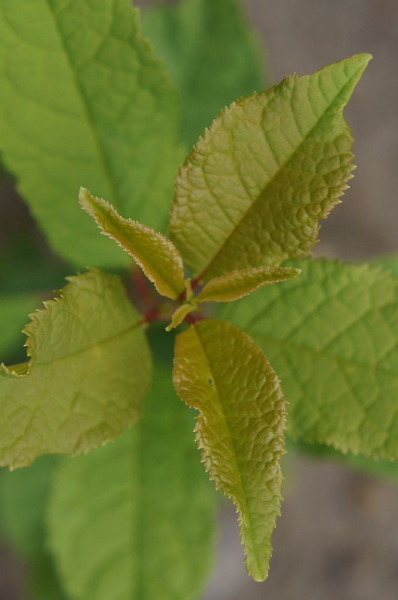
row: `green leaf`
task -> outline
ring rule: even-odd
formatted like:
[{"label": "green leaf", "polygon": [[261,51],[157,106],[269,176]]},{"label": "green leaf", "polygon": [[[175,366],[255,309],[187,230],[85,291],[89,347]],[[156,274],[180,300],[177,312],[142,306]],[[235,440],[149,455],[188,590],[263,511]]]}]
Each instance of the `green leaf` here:
[{"label": "green leaf", "polygon": [[38,551],[38,540],[44,541],[45,533],[45,519],[44,514],[53,473],[58,459],[52,456],[41,457],[30,469],[19,469],[15,471],[3,470],[1,476],[0,511],[2,515],[3,531],[7,539],[11,541],[13,548],[24,557],[30,559],[35,558]]},{"label": "green leaf", "polygon": [[255,90],[260,91],[265,88],[264,67],[262,58],[263,52],[256,34],[248,25],[239,0],[184,0],[176,4],[157,6],[143,12],[143,30],[155,45],[160,56],[165,59],[168,68],[180,92],[183,110],[183,139],[191,147],[205,127],[209,125],[220,110],[238,97],[250,94]]},{"label": "green leaf", "polygon": [[391,254],[377,257],[371,261],[371,265],[379,266],[389,271],[395,275],[398,275],[398,254]]},{"label": "green leaf", "polygon": [[371,57],[366,54],[361,54],[325,67],[311,76],[291,76],[266,92],[238,100],[220,114],[189,155],[176,180],[176,194],[172,209],[170,228],[172,236],[184,259],[199,280],[207,280],[233,270],[262,266],[277,266],[287,259],[306,256],[318,239],[319,223],[339,201],[352,171],[352,137],[342,112]]},{"label": "green leaf", "polygon": [[292,436],[303,440],[330,444],[341,451],[388,459],[398,458],[398,278],[375,268],[345,264],[331,260],[304,260],[293,263],[302,269],[302,276],[281,286],[273,286],[235,304],[222,307],[218,314],[246,330],[266,353],[281,379],[289,407],[288,429]]},{"label": "green leaf", "polygon": [[18,349],[18,342],[23,342],[22,330],[26,322],[26,315],[33,311],[41,299],[39,294],[2,294],[0,296],[0,325],[1,329],[0,344],[0,361],[9,357]]},{"label": "green leaf", "polygon": [[198,308],[194,305],[190,304],[184,304],[178,307],[172,316],[172,320],[170,324],[165,328],[168,332],[177,327],[183,322],[187,315],[196,310]]},{"label": "green leaf", "polygon": [[156,231],[130,219],[123,219],[110,204],[104,200],[93,196],[86,190],[82,188],[79,195],[80,204],[85,211],[93,217],[103,234],[113,239],[121,247],[131,255],[147,276],[154,284],[158,292],[162,295],[176,300],[185,288],[185,282],[182,258],[173,243],[161,234]]},{"label": "green leaf", "polygon": [[135,427],[115,443],[73,460],[65,460],[56,478],[49,516],[51,546],[58,562],[59,571],[72,598],[76,600],[121,600],[131,599],[176,600],[192,600],[198,596],[208,573],[212,553],[214,500],[214,493],[209,485],[192,438],[193,420],[188,410],[177,398],[172,386],[170,370],[159,366],[154,375],[154,386],[144,405],[144,416]]},{"label": "green leaf", "polygon": [[80,186],[84,185],[110,200],[117,209],[159,230],[167,221],[168,199],[172,197],[173,176],[179,162],[180,150],[176,144],[179,122],[176,94],[165,68],[155,55],[152,45],[141,34],[137,11],[132,9],[130,0],[4,0],[0,12],[0,147],[5,167],[18,179],[18,188],[57,252],[80,266],[91,264],[116,267],[127,264],[127,259],[119,249],[97,235],[94,226],[80,211],[75,199]]},{"label": "green leaf", "polygon": [[40,459],[28,469],[21,469],[11,472],[5,469],[1,472],[0,487],[0,511],[2,522],[2,533],[12,548],[20,554],[28,563],[27,585],[34,593],[33,597],[42,600],[60,600],[64,597],[60,589],[55,573],[53,561],[46,546],[46,514],[48,498],[54,470],[57,464],[57,458],[48,456]]},{"label": "green leaf", "polygon": [[231,272],[209,281],[198,295],[196,299],[199,303],[208,302],[230,302],[241,298],[247,295],[263,286],[291,279],[298,276],[302,272],[298,269],[281,267],[256,267],[258,268],[247,269]]},{"label": "green leaf", "polygon": [[45,303],[45,308],[32,314],[31,321],[25,329],[29,362],[15,367],[0,366],[0,464],[14,468],[28,465],[37,457],[46,453],[59,453],[78,454],[117,437],[139,417],[140,401],[147,388],[150,369],[150,359],[141,320],[127,298],[119,278],[104,274],[96,269],[82,275],[69,278],[69,283],[61,292],[61,297]]},{"label": "green leaf", "polygon": [[277,377],[264,355],[248,336],[227,322],[207,320],[198,323],[176,337],[175,365],[173,374],[176,391],[188,405],[200,411],[195,429],[196,437],[206,468],[217,489],[221,489],[236,505],[239,516],[241,539],[245,549],[247,571],[256,581],[263,581],[267,576],[271,554],[271,536],[280,512],[282,477],[280,462],[284,449],[285,403]]},{"label": "green leaf", "polygon": [[398,484],[398,461],[376,460],[360,455],[344,454],[329,446],[323,444],[303,442],[302,440],[294,441],[288,438],[287,441],[287,449],[289,454],[292,451],[299,452],[316,459],[336,461],[360,472],[365,474],[396,485]]}]

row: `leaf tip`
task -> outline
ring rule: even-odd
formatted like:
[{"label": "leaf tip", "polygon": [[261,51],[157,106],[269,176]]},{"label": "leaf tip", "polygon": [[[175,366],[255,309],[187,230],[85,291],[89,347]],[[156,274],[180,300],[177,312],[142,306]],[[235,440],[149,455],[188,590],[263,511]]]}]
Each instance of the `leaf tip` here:
[{"label": "leaf tip", "polygon": [[93,197],[91,193],[86,188],[82,187],[80,187],[78,197],[80,205],[86,212],[90,212],[92,205]]}]

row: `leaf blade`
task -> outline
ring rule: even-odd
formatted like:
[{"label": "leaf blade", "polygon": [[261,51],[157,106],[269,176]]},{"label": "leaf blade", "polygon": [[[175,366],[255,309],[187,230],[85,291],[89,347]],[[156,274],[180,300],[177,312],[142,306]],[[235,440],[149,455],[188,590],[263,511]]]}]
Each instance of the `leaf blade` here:
[{"label": "leaf blade", "polygon": [[134,258],[145,274],[154,284],[159,293],[164,296],[174,299],[178,298],[181,293],[185,288],[185,282],[182,258],[172,242],[158,232],[131,219],[123,219],[109,203],[102,199],[92,196],[89,191],[82,188],[79,194],[80,205],[94,219],[104,235],[112,239],[129,254]]},{"label": "leaf blade", "polygon": [[[45,308],[32,314],[32,320],[26,327],[29,362],[15,367],[0,366],[0,405],[3,417],[0,427],[0,464],[14,468],[30,464],[36,457],[46,453],[76,453],[85,452],[99,444],[114,439],[139,417],[141,398],[147,387],[150,373],[150,358],[146,340],[142,330],[142,321],[128,300],[118,277],[104,274],[96,269],[69,279],[69,284],[61,291],[61,298],[45,303]],[[140,363],[140,369],[132,373],[130,365]]]},{"label": "leaf blade", "polygon": [[398,290],[397,278],[379,269],[342,263],[325,259],[315,260],[307,259],[293,263],[303,269],[300,277],[281,286],[271,286],[264,295],[261,291],[233,305],[220,308],[218,314],[246,330],[266,352],[281,378],[289,405],[288,430],[292,436],[306,441],[331,444],[340,451],[390,460],[398,457],[396,406],[395,399],[398,393],[398,324],[397,320]]},{"label": "leaf blade", "polygon": [[0,341],[0,360],[9,356],[15,351],[18,341],[18,337],[24,327],[27,314],[32,311],[37,304],[41,299],[39,293],[23,293],[19,294],[0,294],[0,301],[1,336]]},{"label": "leaf blade", "polygon": [[[78,600],[96,600],[136,598],[155,598],[159,600],[195,600],[208,571],[213,539],[214,497],[203,470],[192,437],[193,420],[187,408],[178,400],[173,389],[169,370],[158,365],[153,379],[154,385],[145,403],[144,416],[136,426],[115,443],[72,461],[65,461],[57,475],[50,507],[50,544],[58,562],[59,570],[70,594]],[[105,480],[111,485],[103,486]]]},{"label": "leaf blade", "polygon": [[57,459],[51,455],[39,460],[28,469],[20,469],[13,472],[3,469],[0,478],[0,501],[1,533],[10,545],[12,549],[19,553],[28,563],[27,584],[34,598],[42,600],[60,600],[66,598],[61,590],[55,571],[54,561],[47,548],[46,515],[49,494]]},{"label": "leaf blade", "polygon": [[278,266],[287,259],[306,256],[318,239],[319,219],[324,218],[339,201],[352,171],[352,136],[343,116],[343,110],[370,59],[369,55],[361,54],[325,67],[311,76],[289,77],[266,92],[241,99],[222,112],[188,157],[176,180],[176,193],[171,215],[170,228],[171,234],[185,261],[199,279],[207,280],[233,270],[267,265]]},{"label": "leaf blade", "polygon": [[183,304],[178,307],[172,316],[171,323],[166,327],[166,331],[169,332],[173,329],[177,328],[184,320],[186,317],[197,308],[191,304]]},{"label": "leaf blade", "polygon": [[271,536],[280,508],[282,478],[280,459],[284,451],[285,406],[278,379],[265,357],[248,336],[224,321],[202,321],[177,336],[173,377],[175,388],[182,400],[200,412],[195,429],[198,443],[207,470],[216,487],[221,489],[238,507],[242,543],[245,547],[247,571],[256,581],[263,581],[267,576],[271,554]]},{"label": "leaf blade", "polygon": [[[134,214],[149,225],[161,228],[166,224],[168,207],[163,198],[172,195],[173,176],[179,162],[180,149],[177,142],[179,116],[176,94],[166,71],[149,43],[141,34],[137,11],[128,0],[74,0],[68,3],[56,0],[37,0],[32,6],[21,0],[4,3],[0,15],[0,76],[2,91],[0,98],[0,143],[5,166],[18,179],[18,189],[27,201],[54,249],[68,260],[84,267],[88,264],[117,267],[128,265],[127,257],[109,242],[96,236],[93,224],[85,220],[74,200],[81,184],[110,199],[123,212]],[[70,244],[71,231],[75,233],[76,241]],[[146,201],[150,195],[152,203]]]},{"label": "leaf blade", "polygon": [[167,66],[180,92],[182,109],[183,138],[190,148],[198,137],[219,111],[239,97],[264,89],[265,85],[263,50],[255,31],[248,23],[239,0],[185,0],[177,4],[155,6],[143,12],[143,29],[165,60]]},{"label": "leaf blade", "polygon": [[247,269],[231,272],[209,281],[197,296],[198,303],[209,302],[229,302],[237,300],[247,295],[263,286],[288,280],[298,276],[301,270],[287,267],[256,267],[258,268]]}]

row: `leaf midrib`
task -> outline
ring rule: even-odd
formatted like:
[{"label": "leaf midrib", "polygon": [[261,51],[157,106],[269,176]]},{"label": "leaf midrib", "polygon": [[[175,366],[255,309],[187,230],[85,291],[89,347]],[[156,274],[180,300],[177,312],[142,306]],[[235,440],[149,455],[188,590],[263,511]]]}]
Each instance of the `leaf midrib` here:
[{"label": "leaf midrib", "polygon": [[280,173],[300,150],[302,146],[312,134],[343,93],[347,86],[349,86],[363,66],[361,65],[340,90],[333,99],[317,120],[311,129],[307,132],[298,145],[281,165],[279,165],[277,170],[258,195],[252,202],[246,211],[242,215],[239,220],[233,228],[212,257],[196,278],[202,280],[207,271],[211,268],[218,257],[224,249],[232,237],[246,218],[262,198],[268,188],[280,174]]},{"label": "leaf midrib", "polygon": [[[70,359],[90,351],[107,344],[128,334],[140,326],[144,326],[144,320],[141,319],[127,328],[109,337],[99,341],[77,351],[54,359],[36,363],[34,354],[29,361],[20,365],[13,365],[9,367],[6,367],[7,371],[11,373],[11,377],[14,377],[18,379],[25,379],[31,372],[33,367],[36,368],[50,365]],[[26,374],[22,375],[12,374],[14,368],[25,364],[27,369]],[[7,377],[10,375],[3,375],[0,370],[0,376],[2,375]]]},{"label": "leaf midrib", "polygon": [[[254,528],[251,519],[251,514],[248,505],[249,507],[247,496],[240,469],[233,440],[228,421],[217,382],[217,380],[212,369],[209,355],[198,330],[197,326],[193,324],[193,326],[207,362],[209,370],[212,375],[215,387],[222,411],[224,420],[227,428],[233,452],[236,469],[238,473],[246,511],[247,520],[250,530],[253,544],[252,548],[255,556],[258,572],[261,572],[261,562],[257,550],[257,545],[255,541]],[[242,513],[242,527],[243,525],[244,516]]]},{"label": "leaf midrib", "polygon": [[86,120],[92,135],[103,169],[105,176],[109,183],[112,196],[112,203],[120,209],[122,208],[122,204],[112,170],[111,164],[100,136],[94,119],[90,109],[90,104],[88,99],[78,77],[71,58],[70,53],[61,29],[55,12],[50,0],[45,0],[49,12],[54,22],[56,31],[62,48],[64,52],[67,64],[69,68],[78,93]]}]

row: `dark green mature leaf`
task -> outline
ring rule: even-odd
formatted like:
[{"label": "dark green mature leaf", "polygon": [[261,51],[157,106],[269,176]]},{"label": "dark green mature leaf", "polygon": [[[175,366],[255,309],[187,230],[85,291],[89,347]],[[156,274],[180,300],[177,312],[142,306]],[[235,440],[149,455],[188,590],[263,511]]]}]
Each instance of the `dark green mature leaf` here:
[{"label": "dark green mature leaf", "polygon": [[22,330],[26,323],[26,315],[33,311],[40,302],[41,299],[39,294],[31,293],[33,294],[0,294],[0,328],[1,332],[0,339],[0,362],[10,357],[18,349],[18,342],[22,346],[23,340]]},{"label": "dark green mature leaf", "polygon": [[93,196],[86,190],[82,188],[79,195],[80,204],[87,213],[93,217],[103,234],[111,238],[134,258],[145,274],[154,284],[159,294],[163,295],[176,300],[185,289],[185,282],[182,258],[173,243],[160,233],[135,221],[121,217],[114,208],[107,201]]},{"label": "dark green mature leaf", "polygon": [[369,54],[360,54],[326,67],[311,76],[291,76],[266,92],[238,100],[219,115],[189,155],[176,180],[176,194],[171,213],[170,232],[185,261],[198,279],[207,280],[234,270],[263,266],[277,266],[287,259],[307,256],[318,239],[319,220],[326,217],[336,204],[346,188],[352,169],[352,135],[343,115],[343,110],[370,59]]},{"label": "dark green mature leaf", "polygon": [[264,67],[262,57],[263,51],[255,33],[249,27],[244,16],[240,0],[183,0],[172,5],[156,6],[143,12],[143,29],[157,48],[159,55],[163,57],[180,92],[183,110],[183,138],[189,146],[193,145],[206,126],[210,124],[218,112],[237,98],[265,89]]},{"label": "dark green mature leaf", "polygon": [[288,428],[292,436],[309,441],[331,444],[341,451],[388,459],[398,458],[398,278],[379,269],[352,265],[330,260],[304,260],[293,263],[302,269],[301,276],[280,286],[272,286],[233,305],[220,306],[218,314],[246,330],[266,353],[281,379],[289,406]]},{"label": "dark green mature leaf", "polygon": [[53,564],[53,560],[48,551],[46,543],[46,516],[48,498],[54,470],[57,464],[57,458],[48,456],[40,459],[28,469],[20,469],[12,472],[2,469],[0,483],[0,512],[2,524],[2,534],[12,547],[16,551],[26,560],[28,565],[27,584],[36,600],[60,600],[64,597],[58,583]]},{"label": "dark green mature leaf", "polygon": [[69,278],[69,283],[61,292],[61,297],[45,303],[45,308],[32,314],[31,321],[25,329],[29,362],[13,367],[0,366],[0,408],[2,416],[0,424],[0,464],[14,468],[30,464],[37,457],[46,453],[65,453],[78,454],[117,437],[139,417],[141,399],[147,388],[151,362],[141,319],[127,298],[119,278],[93,269],[86,274]]},{"label": "dark green mature leaf", "polygon": [[124,600],[128,599],[189,600],[196,598],[207,576],[212,552],[214,498],[192,438],[193,419],[188,410],[177,398],[172,386],[170,370],[158,366],[154,375],[154,385],[145,403],[144,416],[135,427],[115,443],[74,460],[65,460],[57,476],[50,511],[50,542],[66,587],[74,600]]},{"label": "dark green mature leaf", "polygon": [[282,480],[280,460],[284,450],[285,404],[278,378],[261,351],[248,336],[227,322],[211,320],[199,322],[177,336],[173,377],[177,393],[188,405],[200,411],[195,429],[198,446],[201,450],[206,468],[217,489],[221,489],[236,505],[239,516],[241,539],[244,546],[248,573],[257,581],[262,581],[267,577],[272,550],[271,537],[280,511]]},{"label": "dark green mature leaf", "polygon": [[56,252],[79,265],[98,264],[116,267],[127,264],[127,257],[107,240],[98,236],[95,226],[80,210],[76,200],[77,191],[83,184],[110,201],[118,210],[158,229],[165,224],[172,192],[173,176],[181,155],[176,143],[179,119],[176,95],[169,77],[150,44],[141,35],[137,12],[128,0],[3,0],[0,11],[0,146],[5,166],[18,179],[18,190],[25,197]]},{"label": "dark green mature leaf", "polygon": [[54,470],[57,464],[57,457],[51,456],[42,457],[28,469],[20,469],[13,471],[2,469],[1,476],[0,510],[2,517],[2,531],[6,538],[11,541],[13,547],[20,555],[33,560],[40,549],[40,544],[44,546],[45,530],[45,509]]},{"label": "dark green mature leaf", "polygon": [[371,260],[371,265],[379,266],[387,270],[395,275],[398,275],[398,254],[391,254],[377,257]]},{"label": "dark green mature leaf", "polygon": [[303,442],[302,440],[293,440],[288,437],[287,444],[287,448],[288,452],[294,451],[316,459],[336,461],[364,474],[381,479],[383,481],[398,485],[398,461],[377,460],[359,455],[354,455],[349,453],[343,454],[332,447],[324,444]]},{"label": "dark green mature leaf", "polygon": [[25,340],[22,330],[26,323],[28,313],[30,313],[46,299],[51,291],[61,286],[67,273],[63,264],[52,257],[47,257],[40,247],[35,244],[33,238],[25,228],[21,228],[19,235],[12,243],[2,247],[0,251],[0,333],[0,362],[4,362],[24,360],[24,352],[19,352]]}]

